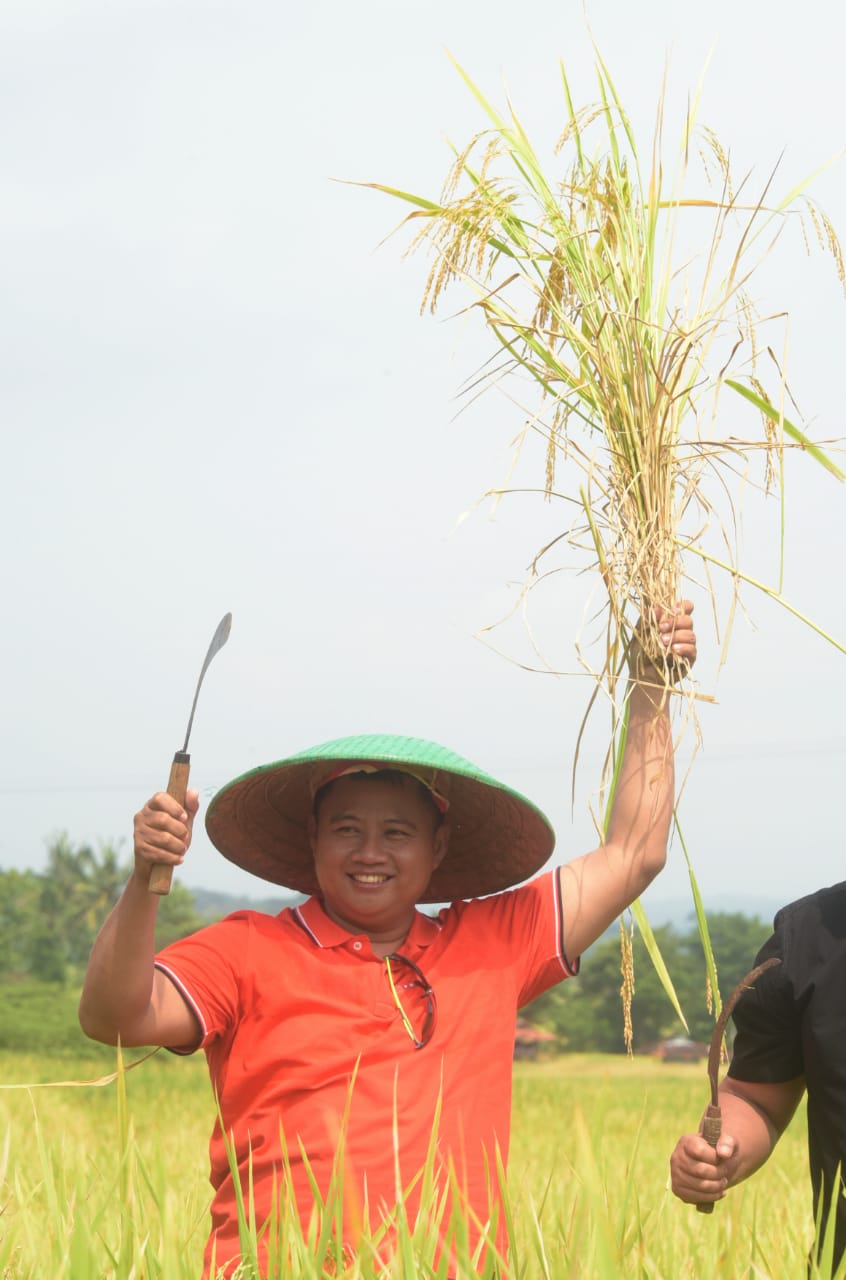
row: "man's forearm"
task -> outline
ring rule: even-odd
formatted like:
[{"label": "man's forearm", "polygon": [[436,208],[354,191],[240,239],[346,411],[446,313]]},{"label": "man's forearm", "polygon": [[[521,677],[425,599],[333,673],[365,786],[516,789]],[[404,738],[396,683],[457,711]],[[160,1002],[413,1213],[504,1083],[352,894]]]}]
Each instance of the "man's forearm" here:
[{"label": "man's forearm", "polygon": [[737,1084],[729,1077],[720,1084],[719,1101],[722,1120],[722,1131],[736,1140],[736,1151],[723,1162],[723,1170],[730,1186],[736,1185],[758,1170],[770,1156],[794,1111],[802,1091],[801,1082],[769,1086]]},{"label": "man's forearm", "polygon": [[675,780],[672,737],[668,708],[669,694],[658,686],[656,673],[654,685],[633,681],[630,686],[627,734],[620,773],[609,819],[606,844],[627,849],[631,866],[645,887],[664,865],[673,809]]},{"label": "man's forearm", "polygon": [[670,1159],[671,1183],[674,1194],[688,1204],[710,1203],[721,1197],[727,1189],[746,1179],[765,1163],[790,1120],[804,1091],[804,1080],[800,1078],[784,1082],[768,1084],[735,1080],[728,1076],[720,1085],[719,1096],[721,1131],[714,1148],[700,1133],[683,1135],[677,1142]]},{"label": "man's forearm", "polygon": [[130,1028],[149,1008],[153,992],[156,917],[159,898],[133,873],[122,895],[101,929],[94,944],[86,973],[79,1010],[80,1022],[84,1031],[93,1038],[113,1042],[124,1028]]}]

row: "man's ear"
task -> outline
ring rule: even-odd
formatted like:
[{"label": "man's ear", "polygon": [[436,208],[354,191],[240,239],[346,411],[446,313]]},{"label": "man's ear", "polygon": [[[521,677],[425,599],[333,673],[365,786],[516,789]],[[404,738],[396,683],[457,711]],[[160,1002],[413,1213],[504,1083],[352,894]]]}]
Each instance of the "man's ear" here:
[{"label": "man's ear", "polygon": [[443,820],[438,827],[435,833],[434,840],[434,846],[433,869],[440,865],[447,853],[450,831],[449,825],[447,821]]}]

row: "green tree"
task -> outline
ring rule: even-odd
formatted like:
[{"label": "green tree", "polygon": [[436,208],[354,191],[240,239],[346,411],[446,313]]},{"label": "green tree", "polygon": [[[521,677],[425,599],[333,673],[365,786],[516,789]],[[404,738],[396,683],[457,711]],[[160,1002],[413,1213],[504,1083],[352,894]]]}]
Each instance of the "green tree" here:
[{"label": "green tree", "polygon": [[[721,999],[727,999],[735,987],[753,966],[758,951],[771,932],[771,923],[742,913],[722,912],[708,915],[708,925],[716,963]],[[713,1032],[714,1016],[708,1007],[705,964],[698,931],[692,918],[689,930],[684,936],[683,947],[690,958],[680,966],[683,977],[683,989],[680,996],[692,1037],[707,1041]]]},{"label": "green tree", "polygon": [[67,970],[64,949],[60,940],[47,923],[40,923],[35,927],[30,941],[29,968],[30,975],[42,982],[64,984],[67,978]]},{"label": "green tree", "polygon": [[[63,832],[48,847],[47,867],[43,873],[0,872],[0,973],[8,977],[28,975],[58,984],[86,964],[96,934],[118,898],[131,870],[128,864],[121,862],[116,845],[104,844],[97,849],[88,844],[73,845]],[[158,947],[190,934],[209,921],[196,911],[191,892],[175,882],[169,894],[160,900],[156,937]]]},{"label": "green tree", "polygon": [[160,898],[156,927],[156,948],[163,947],[194,932],[209,922],[197,912],[192,892],[174,879],[169,894]]},{"label": "green tree", "polygon": [[61,904],[54,923],[63,940],[67,961],[72,964],[85,963],[98,928],[116,901],[128,875],[128,866],[120,864],[117,847],[105,843],[96,852],[88,843],[73,847],[66,833],[62,833],[48,846],[48,861],[45,877],[59,894]]},{"label": "green tree", "polygon": [[[621,949],[619,937],[610,937],[595,944],[584,957],[580,974],[576,982],[566,982],[544,994],[526,1010],[526,1016],[553,1031],[567,1050],[578,1051],[625,1052],[621,995]],[[632,1024],[635,1047],[642,1050],[668,1035],[678,1033],[682,1027],[664,992],[641,938],[636,934],[633,943],[635,994],[632,1006]],[[684,949],[680,935],[669,925],[655,930],[656,939],[675,983],[679,973],[690,960]]]},{"label": "green tree", "polygon": [[22,975],[29,971],[32,936],[39,923],[39,898],[41,890],[40,878],[34,872],[0,871],[0,973],[11,975]]}]

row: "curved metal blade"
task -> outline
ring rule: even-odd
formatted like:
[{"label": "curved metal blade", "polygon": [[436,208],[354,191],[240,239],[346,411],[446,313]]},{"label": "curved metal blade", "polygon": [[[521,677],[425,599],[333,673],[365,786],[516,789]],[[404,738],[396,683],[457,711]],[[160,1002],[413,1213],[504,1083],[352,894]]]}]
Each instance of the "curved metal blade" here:
[{"label": "curved metal blade", "polygon": [[187,752],[188,745],[200,688],[207,669],[213,658],[226,642],[231,631],[232,613],[227,613],[221,620],[213,636],[202,667],[197,684],[187,727],[184,745],[182,749],[183,754]]},{"label": "curved metal blade", "polygon": [[718,1104],[718,1073],[724,1035],[729,1017],[744,993],[752,987],[762,973],[781,962],[780,958],[772,957],[751,970],[736,986],[723,1006],[713,1032],[708,1059],[708,1073],[711,1090],[711,1103],[715,1108]]}]

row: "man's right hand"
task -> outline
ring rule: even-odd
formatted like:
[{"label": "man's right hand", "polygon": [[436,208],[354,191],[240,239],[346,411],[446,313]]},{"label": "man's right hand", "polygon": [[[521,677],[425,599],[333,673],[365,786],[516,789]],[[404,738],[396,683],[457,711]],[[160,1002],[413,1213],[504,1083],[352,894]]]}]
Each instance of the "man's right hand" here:
[{"label": "man's right hand", "polygon": [[146,884],[154,864],[177,866],[181,864],[190,845],[194,820],[199,806],[199,792],[189,789],[183,806],[166,792],[157,792],[134,817],[134,852],[136,873]]},{"label": "man's right hand", "polygon": [[671,1184],[673,1193],[684,1202],[690,1204],[713,1202],[721,1198],[731,1183],[738,1161],[738,1143],[731,1135],[721,1134],[715,1150],[700,1134],[689,1134],[680,1138],[670,1158]]},{"label": "man's right hand", "polygon": [[720,1083],[719,1100],[723,1128],[714,1150],[700,1134],[688,1134],[679,1139],[670,1160],[671,1184],[674,1194],[686,1203],[712,1202],[722,1197],[728,1187],[735,1185],[756,1171],[769,1157],[780,1136],[788,1125],[804,1092],[804,1077],[776,1083],[751,1082],[727,1077]]}]

